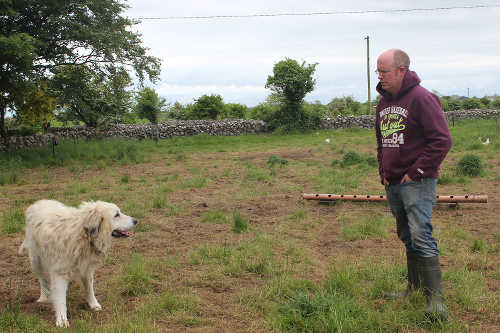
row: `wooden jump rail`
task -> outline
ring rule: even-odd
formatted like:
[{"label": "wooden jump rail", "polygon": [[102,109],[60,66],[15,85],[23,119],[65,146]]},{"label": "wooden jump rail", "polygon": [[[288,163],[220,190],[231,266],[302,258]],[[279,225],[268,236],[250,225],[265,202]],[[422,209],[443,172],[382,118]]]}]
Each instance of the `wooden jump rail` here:
[{"label": "wooden jump rail", "polygon": [[[301,198],[308,200],[331,201],[341,200],[350,201],[372,201],[379,202],[387,200],[385,195],[360,195],[326,194],[313,194],[303,193]],[[436,197],[438,203],[488,203],[488,195],[438,195]]]}]

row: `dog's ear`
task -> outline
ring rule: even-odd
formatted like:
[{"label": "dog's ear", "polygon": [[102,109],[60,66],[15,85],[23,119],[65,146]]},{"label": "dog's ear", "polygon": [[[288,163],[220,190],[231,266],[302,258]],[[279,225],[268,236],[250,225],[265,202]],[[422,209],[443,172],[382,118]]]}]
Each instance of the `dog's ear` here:
[{"label": "dog's ear", "polygon": [[100,231],[102,223],[104,220],[104,218],[102,216],[101,218],[98,225],[97,226],[92,223],[89,223],[92,225],[84,226],[84,229],[87,236],[91,239],[93,239],[97,237]]},{"label": "dog's ear", "polygon": [[98,202],[85,205],[86,212],[84,226],[84,231],[91,246],[99,252],[104,254],[108,249],[111,242],[112,224],[108,217],[106,217],[106,209]]},{"label": "dog's ear", "polygon": [[85,203],[81,208],[85,210],[83,227],[86,235],[90,238],[94,238],[98,235],[103,218],[102,213],[101,215],[98,208],[95,203]]}]

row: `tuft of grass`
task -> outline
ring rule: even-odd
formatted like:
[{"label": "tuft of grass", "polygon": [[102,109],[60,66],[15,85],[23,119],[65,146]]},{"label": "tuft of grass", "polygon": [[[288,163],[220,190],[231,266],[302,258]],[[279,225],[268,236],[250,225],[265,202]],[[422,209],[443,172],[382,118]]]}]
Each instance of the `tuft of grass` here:
[{"label": "tuft of grass", "polygon": [[181,314],[195,314],[196,310],[198,306],[198,300],[192,296],[182,295],[176,295],[172,292],[168,290],[164,290],[161,295],[154,297],[152,301],[144,305],[139,311],[144,313],[148,318],[159,319],[166,315]]},{"label": "tuft of grass", "polygon": [[247,231],[248,229],[248,221],[242,216],[238,210],[235,210],[232,215],[233,226],[232,231],[235,233],[242,233]]},{"label": "tuft of grass", "polygon": [[167,201],[163,195],[158,195],[154,197],[153,202],[153,208],[158,209],[162,209],[166,207],[167,205]]},{"label": "tuft of grass", "polygon": [[470,271],[466,269],[461,270],[451,269],[443,273],[443,280],[453,286],[453,288],[447,292],[447,297],[452,299],[455,302],[468,311],[475,311],[484,304],[486,306],[486,302],[488,291],[485,287],[484,275],[480,272]]},{"label": "tuft of grass", "polygon": [[1,175],[0,173],[0,186],[2,186],[10,184],[17,184],[20,180],[20,178],[17,172],[13,171],[11,171],[5,172],[3,170]]},{"label": "tuft of grass", "polygon": [[124,207],[123,211],[125,211],[127,215],[132,216],[136,218],[142,218],[146,216],[146,208],[144,204],[136,201],[132,201],[134,202],[127,202]]},{"label": "tuft of grass", "polygon": [[275,166],[276,165],[283,166],[288,164],[288,160],[280,158],[274,155],[271,155],[268,160],[267,163],[271,168]]},{"label": "tuft of grass", "polygon": [[24,226],[24,219],[25,221],[24,213],[22,209],[15,209],[13,210],[9,210],[4,213],[2,219],[2,224],[1,229],[4,234],[13,234],[18,232],[22,230]]},{"label": "tuft of grass", "polygon": [[23,287],[21,280],[16,286],[11,279],[6,281],[8,299],[5,300],[0,311],[0,332],[18,333],[25,332],[40,333],[50,332],[49,328],[42,324],[38,316],[26,315],[21,312],[22,293]]},{"label": "tuft of grass", "polygon": [[245,180],[249,181],[264,182],[268,182],[271,180],[269,171],[263,168],[256,166],[249,165],[248,168],[247,173],[244,178]]},{"label": "tuft of grass", "polygon": [[130,178],[129,174],[125,174],[121,176],[120,181],[123,184],[128,184],[130,182]]},{"label": "tuft of grass", "polygon": [[361,163],[363,160],[359,154],[353,151],[349,151],[345,154],[344,155],[342,160],[339,164],[343,167],[345,167]]},{"label": "tuft of grass", "polygon": [[133,254],[128,263],[123,268],[123,273],[118,277],[119,282],[117,287],[122,295],[132,297],[140,296],[151,292],[153,284],[153,274],[152,265],[144,260],[146,259],[141,254]]},{"label": "tuft of grass", "polygon": [[182,189],[193,188],[200,188],[204,187],[207,183],[207,179],[204,177],[200,176],[195,178],[189,179],[179,184],[178,183],[178,188]]},{"label": "tuft of grass", "polygon": [[307,212],[304,210],[298,210],[293,213],[293,214],[288,217],[288,219],[295,221],[300,221],[306,219],[308,216]]},{"label": "tuft of grass", "polygon": [[457,178],[456,178],[449,174],[441,174],[438,180],[438,184],[441,185],[447,185],[454,184],[458,182]]},{"label": "tuft of grass", "polygon": [[478,252],[483,253],[487,251],[487,247],[486,242],[482,239],[475,239],[471,247],[472,252]]},{"label": "tuft of grass", "polygon": [[392,223],[392,220],[379,215],[371,215],[364,218],[360,221],[356,223],[341,228],[341,232],[342,238],[348,241],[352,241],[373,238],[386,238],[388,234],[386,227]]},{"label": "tuft of grass", "polygon": [[201,219],[202,222],[208,222],[220,224],[225,223],[229,221],[229,219],[224,213],[220,211],[212,210],[202,214]]}]

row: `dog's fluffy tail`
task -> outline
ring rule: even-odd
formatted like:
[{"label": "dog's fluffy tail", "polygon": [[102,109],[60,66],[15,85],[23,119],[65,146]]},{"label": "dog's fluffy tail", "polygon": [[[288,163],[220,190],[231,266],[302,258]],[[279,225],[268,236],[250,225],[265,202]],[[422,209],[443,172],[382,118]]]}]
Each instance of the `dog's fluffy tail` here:
[{"label": "dog's fluffy tail", "polygon": [[26,253],[26,239],[25,239],[20,246],[18,252],[19,255],[22,255]]}]

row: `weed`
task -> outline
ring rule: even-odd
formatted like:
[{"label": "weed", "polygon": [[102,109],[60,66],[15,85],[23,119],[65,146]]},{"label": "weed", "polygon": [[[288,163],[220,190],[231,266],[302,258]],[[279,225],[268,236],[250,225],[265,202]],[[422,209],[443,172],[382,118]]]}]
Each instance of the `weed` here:
[{"label": "weed", "polygon": [[233,226],[232,231],[235,233],[242,233],[247,231],[248,227],[248,222],[245,218],[241,216],[240,212],[238,210],[234,210],[232,216]]}]

